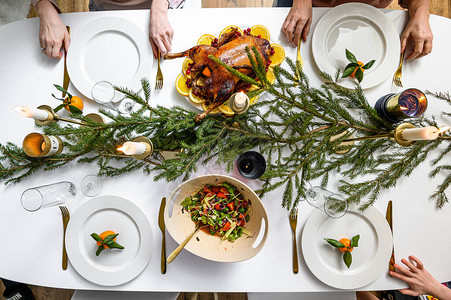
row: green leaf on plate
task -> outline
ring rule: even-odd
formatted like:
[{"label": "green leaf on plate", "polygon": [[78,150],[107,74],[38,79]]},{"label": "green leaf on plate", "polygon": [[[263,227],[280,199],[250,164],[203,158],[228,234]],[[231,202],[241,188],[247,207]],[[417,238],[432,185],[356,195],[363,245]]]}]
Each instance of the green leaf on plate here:
[{"label": "green leaf on plate", "polygon": [[345,245],[338,241],[334,239],[324,238],[324,240],[334,247],[338,248],[342,248],[346,246]]},{"label": "green leaf on plate", "polygon": [[351,240],[350,247],[358,247],[358,240],[359,242],[360,235],[358,235],[354,236]]},{"label": "green leaf on plate", "polygon": [[347,67],[344,71],[341,77],[344,78],[345,78],[351,75],[354,71],[356,67],[357,66],[350,66],[352,67]]},{"label": "green leaf on plate", "polygon": [[91,236],[94,240],[101,242],[103,241],[96,233],[92,233]]},{"label": "green leaf on plate", "polygon": [[108,245],[110,248],[123,249],[124,249],[124,247],[116,242],[112,241],[113,242],[108,243]]},{"label": "green leaf on plate", "polygon": [[69,109],[71,113],[76,114],[82,114],[82,112],[79,108],[75,107],[77,106],[69,105]]},{"label": "green leaf on plate", "polygon": [[96,252],[96,256],[99,256],[101,252],[105,249],[103,246],[104,245],[100,245],[97,250]]},{"label": "green leaf on plate", "polygon": [[108,235],[106,238],[105,236],[104,243],[107,244],[111,241],[113,241],[113,240],[118,234],[117,232],[116,234]]},{"label": "green leaf on plate", "polygon": [[343,256],[343,258],[345,265],[349,268],[352,262],[352,256],[350,252],[348,251],[346,251]]},{"label": "green leaf on plate", "polygon": [[358,68],[355,74],[355,78],[357,79],[359,83],[363,80],[363,72],[361,68]]},{"label": "green leaf on plate", "polygon": [[348,60],[354,63],[357,63],[357,59],[356,58],[349,50],[345,49],[346,53],[346,56]]},{"label": "green leaf on plate", "polygon": [[372,67],[375,62],[375,60],[372,60],[366,64],[361,68],[365,69],[368,69]]},{"label": "green leaf on plate", "polygon": [[58,105],[54,110],[54,112],[57,112],[62,109],[65,105],[66,104],[60,104],[62,105]]}]

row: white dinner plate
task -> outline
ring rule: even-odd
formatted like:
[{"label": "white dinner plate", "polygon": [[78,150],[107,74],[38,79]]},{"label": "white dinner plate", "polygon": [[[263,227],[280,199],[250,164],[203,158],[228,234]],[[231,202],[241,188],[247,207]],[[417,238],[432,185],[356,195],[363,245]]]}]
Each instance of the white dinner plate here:
[{"label": "white dinner plate", "polygon": [[[315,209],[304,226],[302,237],[302,251],[307,265],[311,271],[319,280],[332,287],[343,289],[358,289],[372,282],[380,276],[384,271],[388,272],[388,267],[393,245],[391,230],[383,215],[374,207],[370,207],[362,213],[356,209],[352,209],[344,216],[338,219],[329,218],[325,213]],[[323,238],[331,238],[337,240],[345,237],[350,239],[359,233],[360,237],[358,246],[351,252],[353,260],[349,270],[343,262],[343,253],[326,242]]]},{"label": "white dinner plate", "polygon": [[[92,99],[91,92],[93,85],[100,81],[107,81],[116,86],[125,87],[137,92],[141,89],[141,85],[140,80],[144,77],[149,77],[152,67],[153,61],[153,57],[150,43],[145,33],[134,24],[124,19],[115,17],[109,17],[96,19],[86,24],[72,35],[67,57],[67,64],[68,72],[71,81],[77,89],[87,98]],[[114,103],[120,100],[124,97],[119,93],[115,93]]]},{"label": "white dinner plate", "polygon": [[[104,196],[90,199],[83,203],[71,216],[66,233],[66,245],[68,256],[72,265],[79,274],[88,280],[99,285],[111,286],[126,283],[139,275],[147,265],[151,257],[152,251],[152,236],[151,227],[147,218],[138,206],[126,199],[115,196]],[[96,241],[90,236],[93,232],[99,234],[107,230],[111,230],[119,234],[116,241],[126,248],[122,250],[116,249],[106,249],[97,257],[95,253],[97,249]]]},{"label": "white dinner plate", "polygon": [[[363,79],[361,83],[361,88],[369,88],[378,85],[394,73],[398,66],[400,55],[400,39],[397,30],[388,17],[378,9],[366,4],[358,3],[348,3],[337,6],[326,13],[319,21],[314,30],[312,38],[312,51],[314,59],[319,69],[333,76],[338,69],[343,70],[349,62],[345,53],[345,48],[356,56],[357,60],[366,63],[374,59],[375,63],[370,69],[365,70]],[[358,82],[354,77],[339,78],[338,84],[347,88],[355,88]]]}]

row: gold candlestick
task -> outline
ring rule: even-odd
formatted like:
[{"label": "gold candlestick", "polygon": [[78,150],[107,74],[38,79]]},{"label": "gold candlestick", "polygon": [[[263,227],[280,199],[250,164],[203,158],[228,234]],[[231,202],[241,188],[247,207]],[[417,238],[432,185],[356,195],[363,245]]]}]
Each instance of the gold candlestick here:
[{"label": "gold candlestick", "polygon": [[[138,160],[144,160],[150,156],[153,152],[153,144],[149,138],[143,136],[139,136],[132,140],[132,142],[139,143],[141,143],[145,145],[145,151],[141,154],[131,154],[132,157]],[[125,151],[126,150],[121,150],[120,148],[117,150],[121,151]]]},{"label": "gold candlestick", "polygon": [[54,136],[48,136],[44,134],[36,133],[30,133],[24,138],[23,143],[23,148],[26,154],[31,157],[46,157],[60,154],[63,149],[63,144],[62,140],[58,137]]},{"label": "gold candlestick", "polygon": [[411,140],[406,140],[402,137],[402,133],[405,129],[412,128],[416,128],[415,126],[409,123],[403,123],[399,125],[393,130],[388,133],[379,135],[368,136],[349,139],[342,141],[344,142],[359,141],[364,140],[368,140],[384,138],[388,138],[393,141],[395,141],[400,145],[404,147],[410,146],[416,142]]}]

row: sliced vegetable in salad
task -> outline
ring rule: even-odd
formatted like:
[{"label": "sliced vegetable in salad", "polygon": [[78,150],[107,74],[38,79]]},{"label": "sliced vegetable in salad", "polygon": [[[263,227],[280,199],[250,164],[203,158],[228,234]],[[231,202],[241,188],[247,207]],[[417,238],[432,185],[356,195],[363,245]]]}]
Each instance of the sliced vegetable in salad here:
[{"label": "sliced vegetable in salad", "polygon": [[244,228],[246,223],[250,221],[251,202],[245,199],[238,188],[226,182],[225,183],[214,185],[208,184],[193,193],[191,197],[186,197],[181,204],[190,214],[191,220],[198,226],[210,234],[219,236],[224,240],[234,242],[244,234],[248,235],[252,234]]}]

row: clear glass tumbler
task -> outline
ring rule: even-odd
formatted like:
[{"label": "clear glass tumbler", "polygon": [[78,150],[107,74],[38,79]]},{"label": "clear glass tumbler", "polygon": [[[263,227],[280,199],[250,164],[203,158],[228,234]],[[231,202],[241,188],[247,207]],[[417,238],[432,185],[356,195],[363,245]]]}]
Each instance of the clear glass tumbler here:
[{"label": "clear glass tumbler", "polygon": [[335,194],[322,187],[318,186],[315,186],[306,191],[306,199],[309,204],[318,209],[322,211],[332,218],[339,218],[343,216],[347,213],[348,208],[348,204],[346,200],[339,194]]},{"label": "clear glass tumbler", "polygon": [[122,114],[130,114],[133,110],[135,103],[133,100],[126,98],[119,100],[121,98],[116,95],[116,91],[111,83],[107,81],[99,81],[92,87],[91,94],[93,100],[97,103],[103,105],[116,111]]},{"label": "clear glass tumbler", "polygon": [[43,208],[49,207],[61,204],[75,197],[77,193],[77,188],[72,182],[64,181],[60,182],[41,186],[30,188],[26,190],[22,193],[21,199],[21,203],[24,209],[30,212],[33,212]]}]

